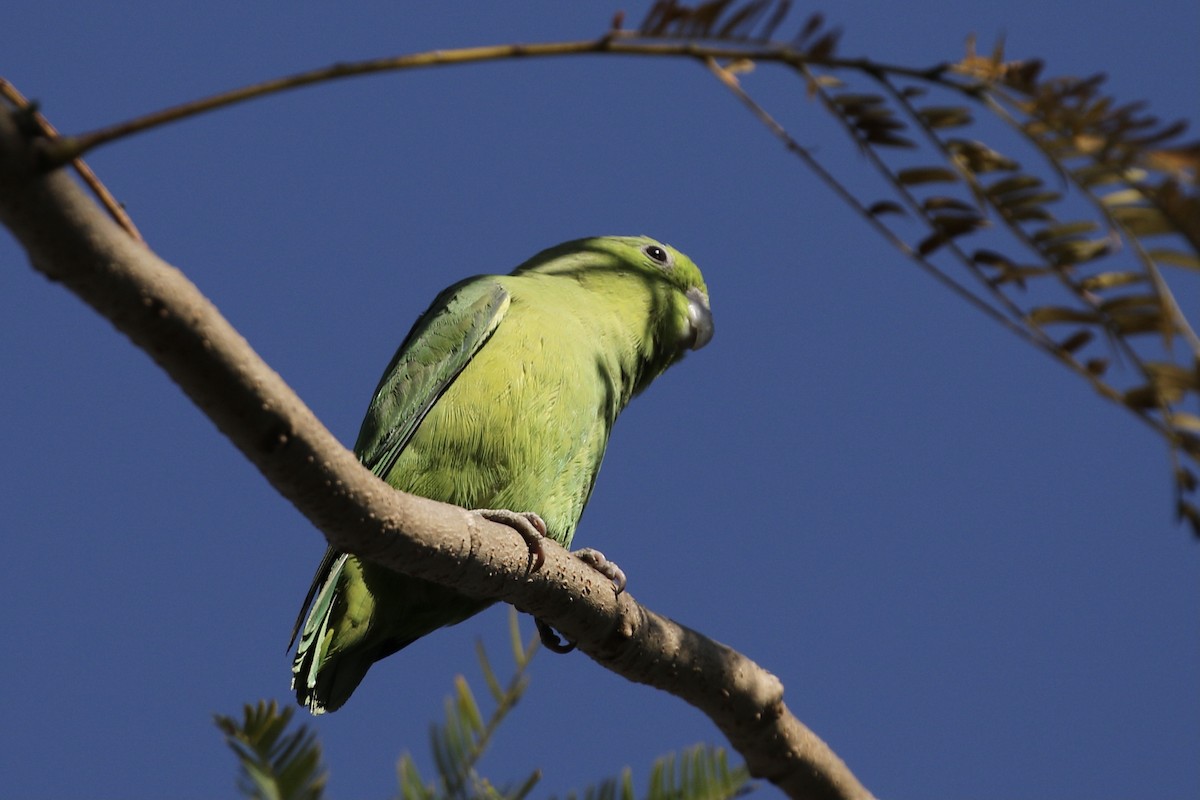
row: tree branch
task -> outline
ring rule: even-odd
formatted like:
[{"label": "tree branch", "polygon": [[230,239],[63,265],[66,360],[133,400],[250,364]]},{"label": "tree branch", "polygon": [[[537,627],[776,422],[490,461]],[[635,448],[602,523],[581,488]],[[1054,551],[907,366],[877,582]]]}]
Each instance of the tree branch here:
[{"label": "tree branch", "polygon": [[40,143],[43,169],[60,166],[103,145],[171,123],[263,97],[318,84],[379,73],[518,59],[561,57],[602,54],[640,56],[740,61],[750,59],[784,64],[796,68],[815,63],[831,69],[842,68],[938,82],[962,92],[964,87],[945,81],[942,65],[923,69],[873,62],[862,58],[840,59],[828,54],[808,54],[785,44],[756,41],[731,41],[703,42],[688,38],[675,40],[644,37],[625,31],[615,31],[594,40],[481,46],[440,50],[339,63],[220,92],[77,135],[49,137]]},{"label": "tree branch", "polygon": [[459,508],[395,491],[363,468],[186,277],[112,222],[63,171],[41,172],[33,141],[21,131],[16,115],[4,108],[0,112],[0,218],[26,250],[34,267],[84,300],[154,359],[282,495],[323,532],[331,545],[405,573],[435,581],[473,595],[504,600],[554,625],[601,665],[630,680],[663,689],[705,712],[742,755],[753,775],[768,779],[793,798],[867,798],[871,796],[829,747],[787,711],[780,680],[740,654],[641,606],[627,593],[616,597],[607,581],[549,540],[543,569],[527,574],[527,547],[508,527],[478,519]]}]

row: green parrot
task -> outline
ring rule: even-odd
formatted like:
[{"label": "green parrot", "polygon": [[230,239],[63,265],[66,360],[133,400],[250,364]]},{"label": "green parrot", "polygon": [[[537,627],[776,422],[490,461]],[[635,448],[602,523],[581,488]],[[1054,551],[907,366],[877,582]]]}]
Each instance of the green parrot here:
[{"label": "green parrot", "polygon": [[[366,468],[399,490],[472,509],[484,516],[513,526],[531,542],[531,551],[540,556],[537,538],[543,533],[568,548],[598,473],[613,423],[626,404],[689,349],[700,349],[712,339],[713,327],[706,285],[697,266],[679,251],[647,237],[600,237],[571,241],[539,253],[509,274],[474,276],[446,288],[416,322],[382,375],[353,449]],[[492,603],[328,549],[314,579],[292,635],[302,631],[292,670],[297,701],[316,715],[340,708],[348,699],[372,665],[436,629],[463,621]],[[596,551],[579,552],[622,587],[624,575]]]}]

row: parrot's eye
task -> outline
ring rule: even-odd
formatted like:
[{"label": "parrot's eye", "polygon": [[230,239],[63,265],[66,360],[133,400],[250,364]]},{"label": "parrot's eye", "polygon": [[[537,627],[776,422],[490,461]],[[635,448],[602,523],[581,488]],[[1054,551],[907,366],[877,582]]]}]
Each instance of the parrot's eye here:
[{"label": "parrot's eye", "polygon": [[657,245],[648,245],[643,248],[643,252],[647,255],[654,261],[663,266],[668,267],[672,266],[672,259],[669,253],[661,247]]}]

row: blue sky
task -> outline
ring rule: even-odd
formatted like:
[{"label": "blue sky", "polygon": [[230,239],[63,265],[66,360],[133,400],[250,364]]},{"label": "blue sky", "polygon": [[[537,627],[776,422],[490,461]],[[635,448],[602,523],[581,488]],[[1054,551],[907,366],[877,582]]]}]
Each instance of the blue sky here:
[{"label": "blue sky", "polygon": [[[576,544],[600,547],[624,568],[638,600],[747,654],[783,679],[788,704],[881,797],[1184,797],[1200,795],[1198,544],[1174,522],[1165,448],[1130,417],[915,270],[812,178],[701,68],[688,62],[589,58],[447,69],[342,82],[229,110],[102,149],[89,160],[161,255],[184,270],[343,441],[351,443],[377,377],[413,319],[441,287],[472,273],[505,271],[543,247],[587,234],[647,233],[679,246],[705,270],[717,336],[635,401],[620,421]],[[10,797],[214,797],[232,792],[235,767],[210,719],[262,697],[289,702],[286,636],[325,543],[146,358],[71,295],[32,272],[11,238],[0,234],[0,371],[6,656],[0,660],[0,774]],[[81,131],[214,91],[335,61],[484,43],[592,38],[618,6],[553,3],[475,4],[451,16],[435,4],[134,3],[21,3],[6,11],[0,69],[66,132]],[[959,57],[969,31],[988,46],[1003,32],[1011,55],[1046,57],[1051,74],[1109,73],[1118,98],[1149,101],[1162,118],[1196,117],[1200,83],[1195,47],[1200,8],[1185,0],[1100,6],[1070,0],[899,4],[862,0],[824,9],[845,31],[841,52],[920,66]],[[530,689],[483,766],[500,783],[544,768],[539,797],[580,787],[632,765],[640,786],[655,755],[721,737],[704,717],[666,694],[624,682],[582,656],[538,655]],[[505,609],[499,608],[424,640],[375,668],[347,708],[316,723],[331,769],[332,797],[388,797],[395,789],[395,760],[406,749],[430,772],[426,734],[457,671],[478,679],[472,647],[480,636],[505,664]],[[744,79],[796,134],[852,177],[866,172],[789,76],[763,68]],[[1198,320],[1195,293],[1180,298]],[[623,6],[637,22],[646,4]]]}]

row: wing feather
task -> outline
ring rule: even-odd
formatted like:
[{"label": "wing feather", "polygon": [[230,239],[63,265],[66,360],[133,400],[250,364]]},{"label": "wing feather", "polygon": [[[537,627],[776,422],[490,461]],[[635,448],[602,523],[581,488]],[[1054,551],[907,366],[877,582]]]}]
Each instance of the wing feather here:
[{"label": "wing feather", "polygon": [[[498,328],[510,305],[510,295],[493,277],[481,276],[460,282],[443,291],[417,320],[392,359],[378,385],[359,433],[354,450],[360,461],[376,475],[385,480],[429,411]],[[288,650],[303,625],[298,664],[305,649],[312,645],[311,633],[323,625],[317,617],[327,616],[332,607],[342,554],[330,548],[320,563],[292,630]],[[323,600],[313,606],[307,622],[302,622],[318,592]]]}]

